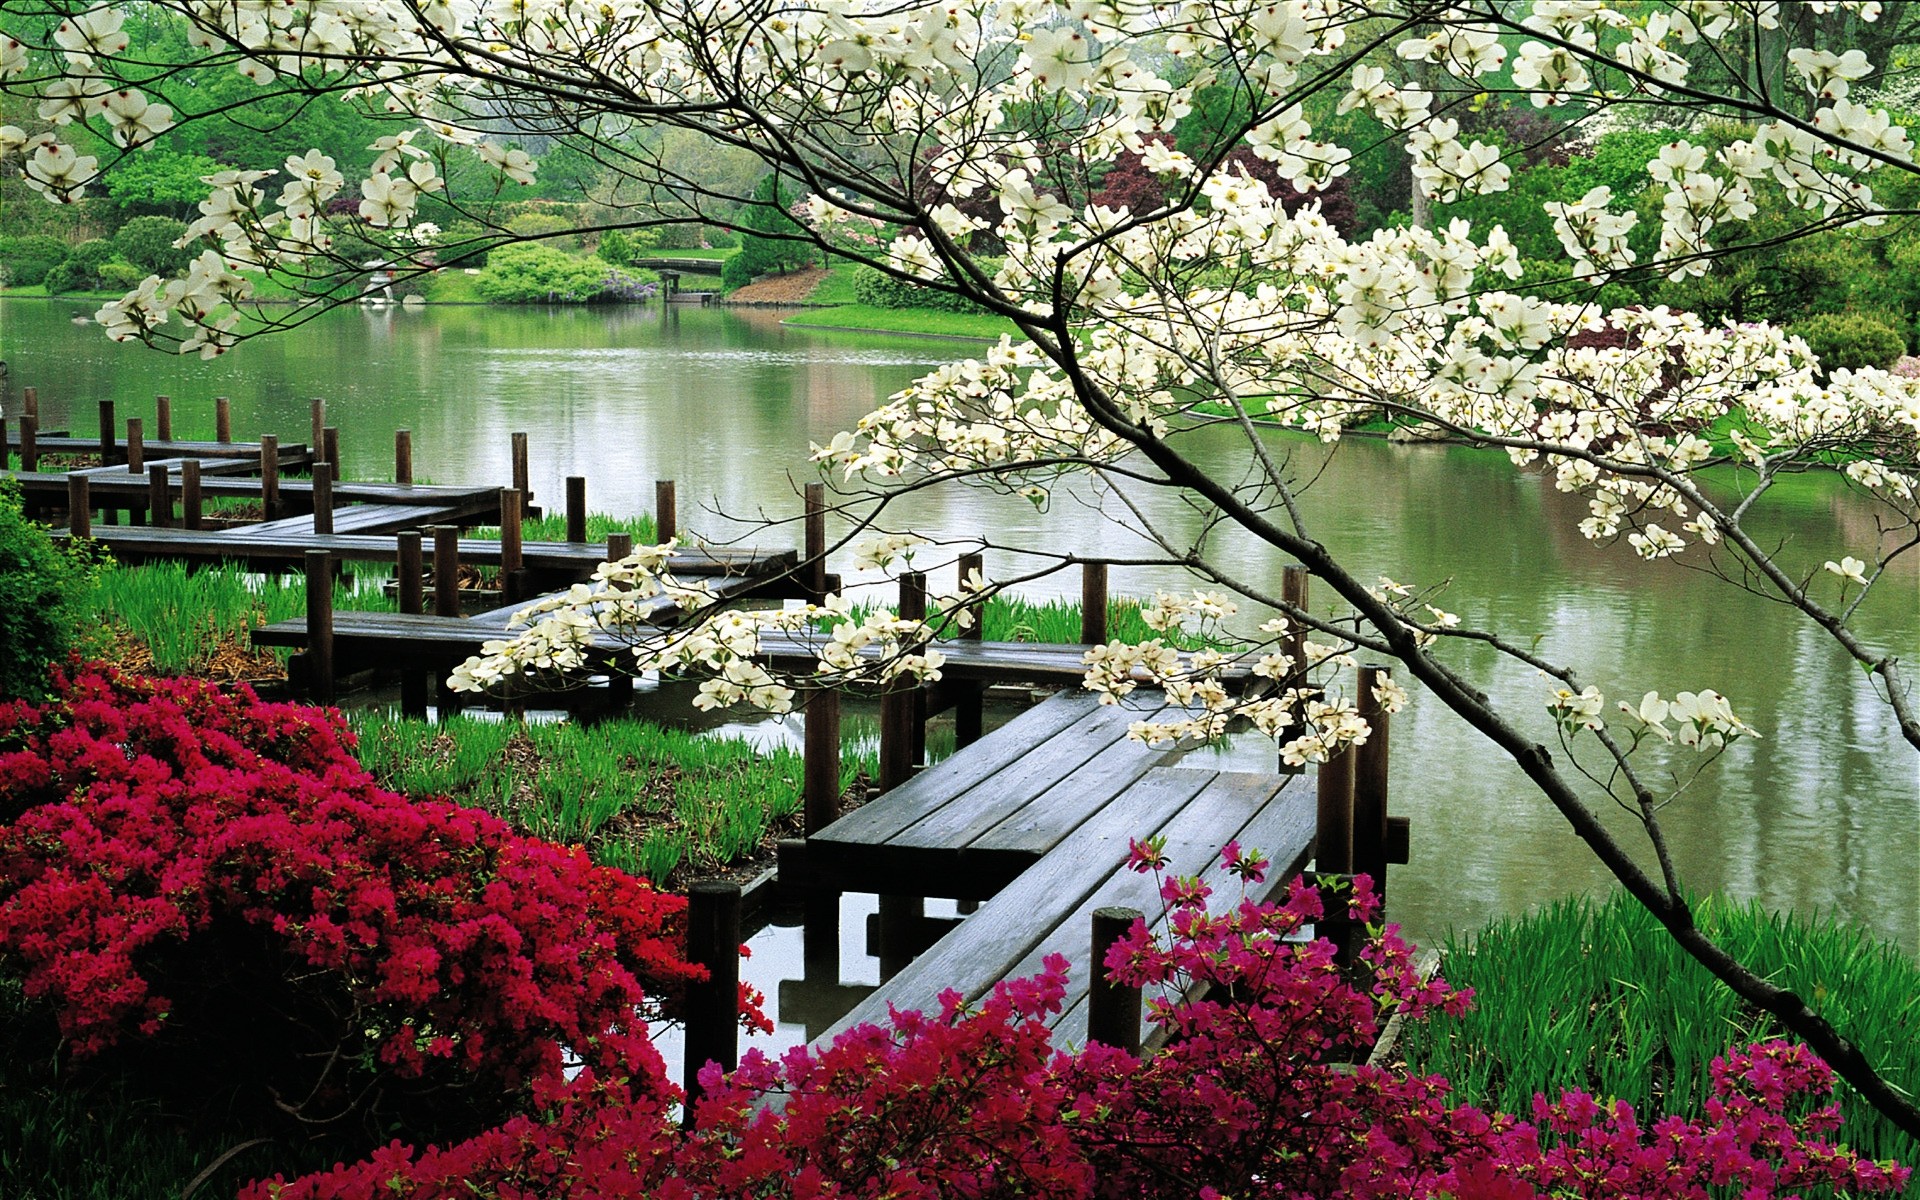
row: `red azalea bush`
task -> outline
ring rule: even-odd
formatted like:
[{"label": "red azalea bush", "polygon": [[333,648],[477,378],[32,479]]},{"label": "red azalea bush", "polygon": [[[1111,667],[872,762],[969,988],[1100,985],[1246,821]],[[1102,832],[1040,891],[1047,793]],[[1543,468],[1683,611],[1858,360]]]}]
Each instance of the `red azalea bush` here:
[{"label": "red azalea bush", "polygon": [[397,1127],[436,1137],[464,1137],[567,1088],[568,1052],[664,1109],[671,1091],[645,1028],[659,1001],[698,973],[683,960],[682,900],[590,862],[583,852],[516,835],[498,818],[441,801],[414,801],[379,788],[348,752],[353,742],[336,713],[222,692],[198,682],[139,679],[91,665],[57,681],[49,703],[0,705],[0,969],[51,1012],[76,1059],[113,1055],[189,1094],[239,1081],[241,1101],[324,1125],[351,1116],[382,1139]]},{"label": "red azalea bush", "polygon": [[[1389,925],[1366,950],[1372,994],[1350,985],[1328,943],[1298,936],[1322,914],[1318,894],[1296,882],[1283,902],[1208,912],[1206,889],[1191,880],[1168,880],[1162,890],[1177,910],[1164,945],[1138,925],[1105,964],[1117,978],[1172,995],[1204,982],[1204,997],[1156,1005],[1155,1021],[1173,1038],[1166,1049],[1143,1058],[1102,1046],[1055,1052],[1043,1021],[1062,1006],[1066,962],[1053,957],[1039,978],[1003,984],[974,1012],[949,992],[938,1014],[895,1013],[889,1028],[856,1028],[824,1050],[793,1049],[777,1064],[751,1050],[731,1078],[710,1067],[694,1133],[681,1137],[621,1082],[583,1076],[554,1094],[546,1111],[445,1149],[417,1152],[397,1142],[370,1161],[297,1181],[254,1184],[242,1200],[560,1200],[782,1196],[824,1198],[1385,1197],[1522,1200],[1534,1197],[1772,1197],[1816,1188],[1856,1195],[1899,1191],[1908,1173],[1867,1162],[1822,1140],[1838,1125],[1828,1070],[1802,1048],[1776,1043],[1753,1047],[1715,1064],[1716,1096],[1702,1120],[1664,1119],[1644,1130],[1626,1105],[1609,1108],[1577,1093],[1538,1102],[1534,1122],[1446,1104],[1446,1082],[1349,1062],[1373,1040],[1382,1014],[1464,1006],[1470,997],[1415,972],[1408,947]],[[1258,855],[1229,847],[1229,866],[1250,879],[1265,869]],[[1377,907],[1363,876],[1352,899],[1355,916],[1370,919]],[[1152,870],[1156,849],[1141,845],[1135,861]]]}]

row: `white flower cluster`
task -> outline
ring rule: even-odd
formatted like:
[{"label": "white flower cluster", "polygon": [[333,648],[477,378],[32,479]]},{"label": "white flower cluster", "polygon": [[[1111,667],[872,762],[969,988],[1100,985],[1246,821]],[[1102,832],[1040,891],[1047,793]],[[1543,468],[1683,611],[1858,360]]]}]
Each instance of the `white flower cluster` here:
[{"label": "white flower cluster", "polygon": [[[931,642],[937,629],[969,626],[971,609],[989,585],[976,572],[957,595],[936,597],[927,620],[904,619],[882,610],[855,617],[845,597],[829,596],[821,603],[779,609],[710,611],[684,628],[664,629],[653,619],[658,597],[665,596],[684,612],[711,610],[715,599],[706,583],[680,581],[670,571],[675,542],[637,548],[629,557],[599,566],[591,583],[579,584],[514,614],[510,637],[491,641],[454,671],[449,684],[457,692],[483,692],[519,677],[548,678],[583,671],[596,659],[623,654],[629,659],[624,668],[638,675],[702,678],[694,706],[706,710],[744,703],[766,712],[788,713],[801,687],[939,680],[945,657]],[[813,662],[803,670],[776,670],[768,664],[776,651],[784,661],[804,652]],[[782,634],[780,644],[769,648],[765,637]]]}]

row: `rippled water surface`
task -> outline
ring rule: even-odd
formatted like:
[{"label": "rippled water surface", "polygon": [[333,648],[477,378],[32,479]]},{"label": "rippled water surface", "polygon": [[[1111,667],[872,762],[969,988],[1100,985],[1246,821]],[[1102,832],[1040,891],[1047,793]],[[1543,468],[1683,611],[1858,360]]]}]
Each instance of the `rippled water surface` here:
[{"label": "rippled water surface", "polygon": [[[927,367],[966,351],[952,343],[787,330],[773,313],[662,307],[547,313],[478,308],[336,313],[208,364],[114,344],[69,319],[78,304],[0,302],[0,346],[15,385],[40,388],[44,424],[93,431],[97,399],[116,399],[122,415],[149,415],[156,392],[173,396],[179,433],[211,433],[211,397],[231,396],[237,435],[306,440],[309,396],[326,396],[348,474],[375,478],[387,471],[394,427],[413,429],[417,473],[438,482],[507,481],[511,432],[531,433],[536,498],[557,503],[564,475],[586,475],[592,507],[619,512],[649,509],[656,478],[678,480],[683,526],[717,536],[731,527],[719,514],[793,516],[810,441],[824,442]],[[1641,564],[1623,548],[1594,548],[1574,532],[1583,505],[1494,454],[1351,439],[1336,450],[1276,434],[1272,445],[1306,470],[1325,465],[1305,502],[1317,536],[1360,568],[1423,584],[1452,580],[1445,604],[1470,623],[1499,627],[1578,667],[1611,695],[1715,687],[1764,735],[1738,745],[1668,808],[1668,823],[1681,869],[1693,886],[1859,919],[1914,952],[1920,949],[1920,770],[1866,678],[1795,614],[1676,563]],[[1394,726],[1393,808],[1413,818],[1413,863],[1393,874],[1393,914],[1421,938],[1609,883],[1605,872],[1512,766],[1444,709],[1418,693]],[[1139,541],[1093,508],[1062,499],[1043,515],[1021,500],[961,491],[915,496],[889,523],[1045,550],[1124,555]],[[1767,531],[1793,562],[1815,568],[1873,533],[1873,513],[1829,480],[1800,480],[1782,497]],[[1872,643],[1920,652],[1920,581],[1909,562],[1860,621]],[[1542,683],[1529,671],[1466,648],[1455,655],[1509,709],[1540,725]],[[1281,562],[1248,539],[1216,533],[1207,550],[1236,573],[1277,591]],[[1192,439],[1191,451],[1226,478],[1243,468],[1246,447],[1224,437]],[[1172,530],[1198,532],[1207,516],[1163,495],[1145,500],[1151,518]],[[1114,589],[1137,593],[1182,583],[1175,573],[1118,568]],[[1231,753],[1242,764],[1267,762],[1267,751],[1242,744]],[[1077,582],[1063,577],[1032,590],[1077,595]],[[796,532],[782,528],[761,539],[791,543]]]}]

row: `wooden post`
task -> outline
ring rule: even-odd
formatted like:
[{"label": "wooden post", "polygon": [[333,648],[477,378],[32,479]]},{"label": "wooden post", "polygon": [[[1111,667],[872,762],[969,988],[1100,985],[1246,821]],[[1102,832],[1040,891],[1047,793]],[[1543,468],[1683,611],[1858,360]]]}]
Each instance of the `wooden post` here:
[{"label": "wooden post", "polygon": [[677,535],[677,505],[675,480],[658,480],[655,485],[656,499],[656,540],[663,543]]},{"label": "wooden post", "polygon": [[227,444],[232,443],[231,405],[228,397],[220,396],[215,399],[216,442]]},{"label": "wooden post", "polygon": [[127,419],[125,452],[127,472],[131,475],[139,475],[145,472],[143,419],[135,417]]},{"label": "wooden post", "polygon": [[113,400],[102,400],[98,402],[100,439],[101,447],[100,454],[102,467],[111,465],[119,458],[115,443],[116,427]]},{"label": "wooden post", "polygon": [[397,534],[397,595],[399,611],[406,614],[421,614],[424,610],[422,574],[424,568],[421,531],[409,530]]},{"label": "wooden post", "polygon": [[334,466],[336,479],[341,478],[340,463],[339,430],[335,427],[326,427],[322,432],[321,445],[313,450],[315,454]]},{"label": "wooden post", "polygon": [[566,501],[565,505],[566,541],[570,543],[583,544],[587,541],[586,479],[581,476],[568,476],[565,481]]},{"label": "wooden post", "polygon": [[827,573],[826,502],[824,484],[814,483],[805,486],[804,539],[804,551],[802,565],[803,587],[809,600],[817,604],[822,602],[827,594],[826,577]]},{"label": "wooden post", "polygon": [[1355,753],[1343,745],[1319,766],[1317,785],[1317,816],[1316,869],[1323,874],[1348,874],[1353,870],[1354,784]]},{"label": "wooden post", "polygon": [[924,902],[922,897],[883,894],[879,896],[877,921],[879,972],[882,983],[906,968],[911,963],[924,922]]},{"label": "wooden post", "polygon": [[610,532],[606,544],[606,562],[616,562],[622,560],[633,553],[633,535],[625,532]]},{"label": "wooden post", "polygon": [[173,524],[172,502],[169,484],[169,470],[164,463],[153,463],[147,469],[149,484],[149,498],[150,524],[157,528],[170,528]]},{"label": "wooden post", "polygon": [[332,535],[334,531],[334,508],[333,491],[334,469],[331,462],[321,461],[313,463],[311,471],[313,518],[313,530],[316,535]]},{"label": "wooden post", "polygon": [[181,501],[183,527],[190,530],[200,530],[203,520],[203,503],[201,487],[201,463],[196,459],[189,458],[182,463],[182,478]]},{"label": "wooden post", "polygon": [[400,485],[409,486],[413,485],[413,450],[410,430],[402,429],[395,432],[395,482]]},{"label": "wooden post", "polygon": [[22,415],[34,417],[37,422],[40,414],[37,387],[24,387],[22,391],[23,408]]},{"label": "wooden post", "polygon": [[38,470],[37,428],[38,416],[30,412],[21,417],[20,438],[21,471],[30,473]]},{"label": "wooden post", "polygon": [[[911,571],[902,573],[899,583],[899,613],[902,618],[923,621],[927,618],[927,599],[926,576],[924,572]],[[926,693],[924,688],[916,684],[909,692],[912,703],[910,754],[911,769],[916,771],[926,758]]]},{"label": "wooden post", "polygon": [[[78,538],[91,537],[91,517],[90,478],[84,474],[72,473],[67,476],[68,492],[69,527],[71,536]],[[31,423],[34,418],[28,417],[23,419]]]},{"label": "wooden post", "polygon": [[261,490],[264,520],[274,520],[280,516],[279,467],[279,451],[277,435],[263,434],[260,443],[260,469],[262,486]]},{"label": "wooden post", "polygon": [[879,771],[881,792],[888,791],[912,778],[913,744],[914,692],[904,685],[897,684],[881,696]]},{"label": "wooden post", "polygon": [[697,1076],[708,1062],[716,1062],[727,1072],[738,1066],[737,1029],[741,900],[740,886],[730,882],[702,879],[688,889],[687,924],[687,961],[706,970],[706,980],[687,984],[683,1084],[687,1097],[682,1124],[692,1126],[694,1107],[702,1095]]},{"label": "wooden post", "polygon": [[333,702],[335,689],[332,598],[333,573],[330,553],[324,550],[310,550],[305,553],[305,571],[308,643],[306,659],[311,697],[318,703],[329,704]]},{"label": "wooden post", "polygon": [[839,693],[831,688],[820,688],[807,700],[805,711],[803,769],[804,831],[810,837],[837,819],[841,793],[841,731]]},{"label": "wooden post", "polygon": [[157,395],[156,400],[156,439],[161,442],[169,442],[173,440],[172,414],[171,398],[165,395]]},{"label": "wooden post", "polygon": [[320,397],[315,397],[310,400],[310,436],[308,446],[310,452],[316,457],[322,457],[324,431],[326,424],[326,401]]},{"label": "wooden post", "polygon": [[434,591],[434,614],[443,617],[460,617],[458,526],[439,525],[432,528],[434,540],[433,563]]},{"label": "wooden post", "polygon": [[1089,983],[1087,1040],[1139,1055],[1141,1048],[1142,999],[1140,987],[1110,983],[1105,962],[1109,949],[1129,932],[1134,922],[1145,918],[1141,910],[1127,907],[1101,907],[1092,914],[1091,957],[1087,965]]},{"label": "wooden post", "polygon": [[[397,559],[396,572],[399,611],[405,614],[420,614],[423,610],[423,571],[422,536],[418,530],[408,530],[397,534]],[[400,674],[402,714],[407,717],[424,718],[428,709],[429,685],[427,673],[420,666],[402,665]]]},{"label": "wooden post", "polygon": [[1082,606],[1081,641],[1086,644],[1103,645],[1108,641],[1108,568],[1105,562],[1087,562],[1082,564]]},{"label": "wooden post", "polygon": [[7,430],[7,419],[4,415],[0,415],[0,470],[9,469],[11,453]]},{"label": "wooden post", "polygon": [[[1278,683],[1283,688],[1304,686],[1306,679],[1305,653],[1306,633],[1304,626],[1289,616],[1289,631],[1281,638],[1281,648],[1294,664],[1285,679]],[[1303,612],[1308,608],[1308,583],[1310,576],[1302,565],[1288,565],[1282,570],[1282,600]],[[1295,703],[1291,709],[1294,729],[1305,728],[1305,704]],[[1298,775],[1304,768],[1281,763],[1278,768],[1281,773]]]},{"label": "wooden post", "polygon": [[1391,681],[1391,668],[1371,663],[1361,667],[1358,676],[1357,714],[1372,727],[1367,742],[1356,751],[1354,791],[1353,842],[1353,871],[1370,875],[1376,892],[1384,901],[1386,888],[1389,756],[1389,716],[1374,693],[1381,683]]},{"label": "wooden post", "polygon": [[[954,717],[957,748],[968,746],[979,740],[983,733],[984,685],[977,682],[955,680],[952,685],[954,689]],[[957,564],[958,592],[964,592],[969,578],[978,573],[984,577],[984,556],[980,553],[971,553],[960,557]],[[983,639],[985,603],[981,601],[968,605],[972,623],[957,633],[958,638],[977,642]]]},{"label": "wooden post", "polygon": [[522,507],[519,491],[505,487],[500,493],[499,502],[501,561],[501,584],[503,597],[509,604],[518,600],[524,568],[523,550]]},{"label": "wooden post", "polygon": [[523,506],[531,504],[530,476],[528,442],[528,435],[522,431],[511,434],[512,487],[520,494]]}]

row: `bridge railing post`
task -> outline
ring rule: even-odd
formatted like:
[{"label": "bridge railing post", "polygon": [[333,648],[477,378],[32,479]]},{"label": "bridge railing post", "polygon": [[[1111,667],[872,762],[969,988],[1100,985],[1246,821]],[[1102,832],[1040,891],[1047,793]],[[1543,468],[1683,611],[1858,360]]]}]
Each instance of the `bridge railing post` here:
[{"label": "bridge railing post", "polygon": [[1141,1049],[1142,994],[1139,985],[1121,985],[1110,981],[1105,963],[1108,952],[1115,943],[1127,935],[1135,921],[1145,919],[1141,910],[1127,907],[1101,907],[1092,914],[1091,958],[1087,966],[1089,983],[1087,1039],[1138,1055]]}]

